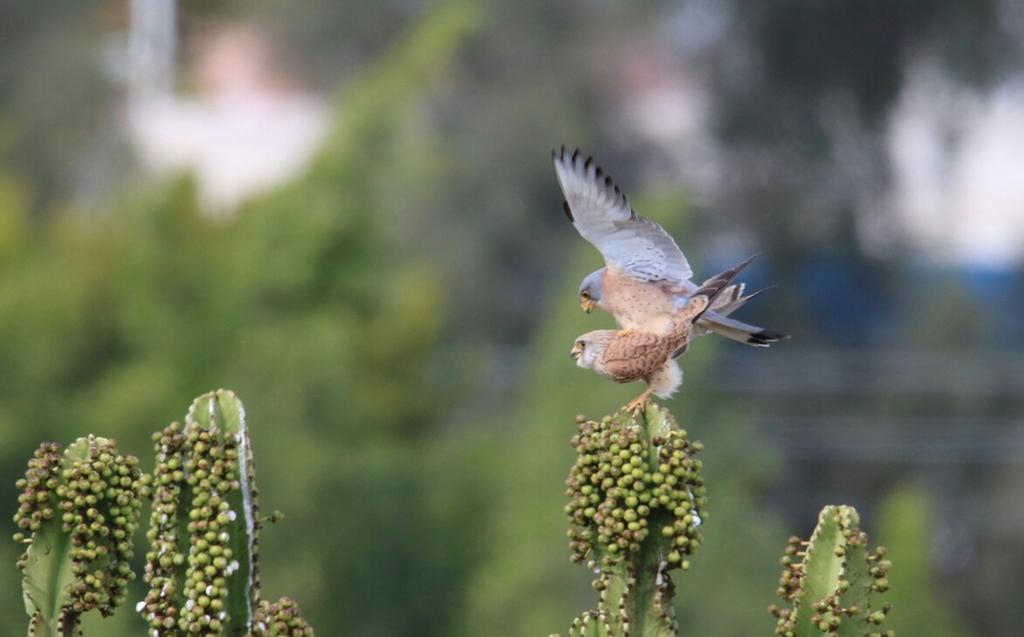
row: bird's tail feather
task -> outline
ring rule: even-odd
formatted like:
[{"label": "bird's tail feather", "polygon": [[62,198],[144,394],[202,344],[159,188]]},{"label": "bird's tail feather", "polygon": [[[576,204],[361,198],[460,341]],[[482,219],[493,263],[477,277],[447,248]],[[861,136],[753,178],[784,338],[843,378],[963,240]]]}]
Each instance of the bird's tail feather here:
[{"label": "bird's tail feather", "polygon": [[699,319],[699,326],[735,341],[756,347],[767,347],[775,342],[789,338],[788,335],[749,324],[727,317],[716,311],[708,311]]}]

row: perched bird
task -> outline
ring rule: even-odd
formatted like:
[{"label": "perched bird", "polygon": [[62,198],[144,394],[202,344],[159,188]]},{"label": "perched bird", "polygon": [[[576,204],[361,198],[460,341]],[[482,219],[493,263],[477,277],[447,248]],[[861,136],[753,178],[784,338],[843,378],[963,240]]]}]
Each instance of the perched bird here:
[{"label": "perched bird", "polygon": [[[607,265],[584,278],[579,289],[579,302],[588,314],[597,306],[611,313],[622,328],[664,335],[673,329],[673,316],[689,302],[697,287],[691,280],[692,272],[687,260],[672,237],[660,225],[633,212],[625,195],[591,158],[584,158],[578,150],[568,151],[564,147],[553,152],[553,161],[557,179],[565,198],[564,211],[582,237],[599,249]],[[744,286],[741,282],[724,290],[698,320],[695,331],[699,335],[711,331],[733,340],[753,346],[765,347],[788,336],[730,318],[731,313],[762,292],[744,295]]]},{"label": "perched bird", "polygon": [[693,335],[694,326],[710,309],[735,278],[755,257],[751,257],[733,268],[711,278],[690,294],[686,304],[671,317],[669,330],[661,334],[632,329],[591,331],[578,337],[570,353],[579,367],[593,370],[621,384],[641,380],[649,385],[642,394],[626,405],[625,409],[632,411],[643,408],[652,393],[663,398],[669,398],[682,383],[682,372],[675,359],[684,353]]}]

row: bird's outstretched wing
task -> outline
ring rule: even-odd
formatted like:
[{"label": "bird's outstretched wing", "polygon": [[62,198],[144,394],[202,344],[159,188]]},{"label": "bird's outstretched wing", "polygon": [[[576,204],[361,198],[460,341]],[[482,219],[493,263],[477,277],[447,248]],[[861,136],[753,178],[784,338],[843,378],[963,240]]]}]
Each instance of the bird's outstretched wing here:
[{"label": "bird's outstretched wing", "polygon": [[684,255],[670,235],[658,224],[635,213],[631,208],[625,195],[590,157],[584,158],[578,150],[568,150],[563,147],[553,152],[553,162],[557,178],[565,198],[565,212],[583,238],[598,248],[608,266],[618,268],[635,279],[646,282],[666,281],[675,285],[682,285],[692,277],[692,271]]}]

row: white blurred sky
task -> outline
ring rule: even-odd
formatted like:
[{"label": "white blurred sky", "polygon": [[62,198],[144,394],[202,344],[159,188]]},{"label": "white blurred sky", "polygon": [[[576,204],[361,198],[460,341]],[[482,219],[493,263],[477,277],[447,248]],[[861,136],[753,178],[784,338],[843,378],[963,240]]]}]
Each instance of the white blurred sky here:
[{"label": "white blurred sky", "polygon": [[909,81],[891,119],[889,143],[894,172],[893,210],[900,216],[912,245],[927,259],[941,265],[962,265],[999,269],[1021,264],[1024,250],[1024,76],[1004,83],[984,96],[953,85],[937,70],[925,68],[910,73]]}]

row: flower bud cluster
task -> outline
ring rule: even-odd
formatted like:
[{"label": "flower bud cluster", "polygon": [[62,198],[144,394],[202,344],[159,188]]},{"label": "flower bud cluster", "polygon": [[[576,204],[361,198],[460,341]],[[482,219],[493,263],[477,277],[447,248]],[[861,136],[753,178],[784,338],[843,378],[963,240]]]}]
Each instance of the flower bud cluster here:
[{"label": "flower bud cluster", "polygon": [[[580,615],[575,618],[569,628],[568,637],[589,637],[592,635],[613,635],[615,628],[612,624],[608,612],[602,609],[586,610]],[[557,634],[550,637],[561,637]]]},{"label": "flower bud cluster", "polygon": [[[237,515],[227,500],[230,493],[239,491],[239,456],[234,436],[221,437],[214,431],[201,428],[194,423],[185,428],[186,444],[189,454],[185,464],[187,485],[192,494],[191,508],[188,514],[187,531],[191,540],[184,586],[186,605],[178,626],[194,633],[209,631],[217,634],[228,617],[225,609],[228,593],[227,578],[240,567],[229,545]],[[236,527],[244,525],[244,520],[238,520]]]},{"label": "flower bud cluster", "polygon": [[632,419],[621,416],[616,418],[606,417],[599,422],[578,419],[579,433],[571,439],[577,453],[577,459],[568,477],[566,494],[569,499],[566,512],[570,520],[569,538],[573,561],[582,562],[593,553],[606,568],[638,553],[642,542],[652,533],[657,533],[665,550],[664,558],[670,568],[689,568],[687,557],[695,551],[702,539],[699,529],[707,502],[700,461],[694,457],[702,447],[701,443],[689,441],[686,431],[673,428],[648,440],[646,432]]},{"label": "flower bud cluster", "polygon": [[277,602],[272,604],[266,601],[261,601],[258,613],[258,625],[262,633],[259,637],[313,637],[314,633],[313,629],[300,615],[298,604],[288,597],[283,597]]},{"label": "flower bud cluster", "polygon": [[152,635],[164,634],[176,627],[178,609],[176,600],[179,592],[176,575],[185,563],[185,557],[178,545],[179,514],[182,486],[185,482],[182,454],[185,438],[178,423],[173,423],[161,431],[154,433],[153,438],[156,461],[153,473],[151,494],[152,510],[147,538],[150,548],[146,555],[144,581],[150,586],[146,597],[137,607],[149,623]]},{"label": "flower bud cluster", "polygon": [[[90,439],[89,458],[76,462],[62,472],[63,485],[59,487],[57,493],[61,500],[63,531],[72,534],[72,570],[78,578],[72,589],[73,609],[80,613],[98,607],[103,616],[108,616],[123,602],[127,584],[136,577],[129,564],[134,554],[132,539],[138,524],[144,485],[136,457],[119,455],[113,441]],[[102,570],[95,568],[105,562],[107,567]]]},{"label": "flower bud cluster", "polygon": [[[796,536],[791,536],[788,541],[783,556],[780,560],[783,569],[779,579],[779,585],[775,593],[786,602],[794,602],[803,590],[801,586],[804,574],[804,566],[802,562],[802,557],[808,544],[809,543]],[[778,612],[787,613],[789,609],[782,609]],[[773,614],[778,614],[773,610]]]},{"label": "flower bud cluster", "polygon": [[[151,589],[140,608],[147,618],[154,634],[174,626],[186,634],[219,635],[229,618],[227,612],[228,578],[240,567],[230,545],[233,533],[244,533],[244,522],[231,507],[228,497],[240,489],[238,445],[234,437],[221,435],[215,428],[208,429],[191,422],[182,429],[176,422],[154,436],[158,462],[154,473],[153,518],[149,536],[151,547],[147,555],[146,580]],[[188,542],[187,558],[180,547],[180,542]],[[183,522],[188,538],[178,536]],[[185,600],[181,609],[174,603],[177,598]],[[176,590],[179,581],[183,590]],[[183,578],[179,576],[184,565]]]},{"label": "flower bud cluster", "polygon": [[[781,561],[783,568],[779,581],[778,595],[793,606],[782,608],[772,605],[768,610],[777,620],[775,634],[784,637],[794,637],[801,605],[810,605],[810,622],[824,635],[837,636],[844,623],[851,621],[859,625],[879,626],[891,610],[891,604],[883,604],[880,609],[873,610],[868,607],[868,594],[885,592],[889,586],[886,576],[892,563],[885,559],[886,549],[880,546],[872,553],[865,555],[867,535],[856,527],[856,513],[846,507],[833,507],[836,511],[830,520],[837,525],[838,536],[834,545],[826,548],[815,543],[818,530],[809,542],[793,536],[789,539]],[[842,562],[835,590],[821,599],[807,599],[804,584],[808,565],[819,551],[826,554],[825,559],[842,558]],[[893,636],[894,631],[869,633],[872,637]],[[855,591],[850,581],[858,582]]]},{"label": "flower bud cluster", "polygon": [[[16,481],[16,486],[21,492],[18,499],[19,507],[13,519],[20,530],[13,536],[16,542],[24,544],[30,543],[30,536],[40,529],[44,521],[52,519],[55,514],[55,492],[59,485],[61,456],[59,444],[50,442],[43,442],[29,461],[25,477]],[[23,562],[19,560],[19,568],[23,568]]]},{"label": "flower bud cluster", "polygon": [[[95,608],[108,617],[124,599],[126,587],[134,576],[129,564],[133,554],[132,536],[137,528],[142,495],[146,489],[136,457],[120,455],[113,441],[90,436],[77,442],[62,460],[57,445],[50,443],[43,444],[30,462],[26,477],[17,484],[24,490],[16,520],[20,528],[36,533],[45,521],[52,519],[70,539],[69,557],[74,578],[66,592],[70,598],[69,611],[79,615]],[[27,554],[19,563],[24,566]]]}]

